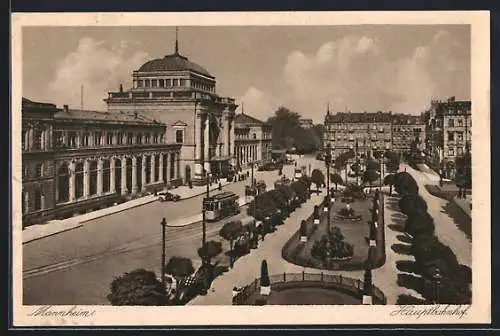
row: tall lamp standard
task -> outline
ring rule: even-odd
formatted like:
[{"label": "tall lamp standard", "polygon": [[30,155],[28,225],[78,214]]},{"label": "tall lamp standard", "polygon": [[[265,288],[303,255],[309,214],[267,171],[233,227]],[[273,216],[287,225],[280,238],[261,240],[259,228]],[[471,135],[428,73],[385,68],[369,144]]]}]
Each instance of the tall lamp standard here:
[{"label": "tall lamp standard", "polygon": [[331,146],[329,142],[326,147],[325,162],[327,170],[327,194],[325,207],[327,208],[327,230],[329,236],[330,234],[330,183],[330,166],[332,158],[331,150]]},{"label": "tall lamp standard", "polygon": [[[205,202],[203,202],[202,209],[202,249],[205,254],[206,251],[206,206]],[[203,173],[204,174],[206,181],[206,195],[205,200],[207,200],[207,202],[210,195],[210,174],[204,168]],[[205,258],[203,258],[203,263],[205,260]]]},{"label": "tall lamp standard", "polygon": [[434,295],[433,299],[434,303],[435,304],[439,303],[439,292],[442,276],[440,272],[439,268],[436,268],[433,274]]},{"label": "tall lamp standard", "polygon": [[166,239],[166,225],[167,223],[165,218],[162,218],[161,224],[162,228],[162,245],[161,264],[161,280],[162,286],[165,286],[165,263],[166,255],[165,257]]},{"label": "tall lamp standard", "polygon": [[383,181],[384,175],[384,154],[382,151],[379,158],[380,162],[380,192],[382,192]]}]

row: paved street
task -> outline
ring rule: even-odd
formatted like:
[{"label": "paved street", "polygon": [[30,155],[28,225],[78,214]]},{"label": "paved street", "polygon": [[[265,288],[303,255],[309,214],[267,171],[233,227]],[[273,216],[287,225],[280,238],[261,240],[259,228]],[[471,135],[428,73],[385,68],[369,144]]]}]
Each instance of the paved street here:
[{"label": "paved street", "polygon": [[[163,216],[170,222],[179,218],[192,216],[200,212],[202,195],[177,203],[163,203],[155,202],[87,222],[83,227],[31,242],[23,245],[24,289],[24,304],[107,304],[106,296],[109,285],[114,276],[139,267],[158,270],[161,247],[161,230],[160,221]],[[167,258],[174,255],[198,259],[196,250],[201,241],[201,222],[183,227],[167,228]],[[279,177],[277,171],[255,173],[256,178],[265,180],[269,186]],[[243,195],[248,180],[228,185],[223,189]],[[218,231],[223,223],[212,223],[207,226],[207,239],[218,236]],[[299,165],[312,163],[312,169],[322,163],[310,158],[299,159]],[[294,166],[284,166],[283,174],[292,176]]]}]

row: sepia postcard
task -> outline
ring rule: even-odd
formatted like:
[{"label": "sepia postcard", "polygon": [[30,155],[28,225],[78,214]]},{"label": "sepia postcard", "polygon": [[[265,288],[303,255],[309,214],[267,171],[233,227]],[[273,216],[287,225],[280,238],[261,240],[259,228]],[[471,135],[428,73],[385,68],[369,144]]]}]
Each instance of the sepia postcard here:
[{"label": "sepia postcard", "polygon": [[265,325],[466,324],[491,323],[490,242],[490,37],[488,12],[419,12],[47,13],[16,13],[12,14],[12,228],[12,322],[14,327]]}]

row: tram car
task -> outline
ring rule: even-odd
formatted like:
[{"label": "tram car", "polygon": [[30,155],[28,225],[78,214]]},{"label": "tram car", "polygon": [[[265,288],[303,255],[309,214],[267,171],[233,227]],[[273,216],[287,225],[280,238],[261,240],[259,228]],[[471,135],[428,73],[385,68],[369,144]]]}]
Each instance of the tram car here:
[{"label": "tram car", "polygon": [[203,201],[203,209],[205,210],[206,220],[209,221],[216,221],[222,218],[229,217],[240,213],[239,196],[232,192],[222,192],[209,197],[205,197]]}]

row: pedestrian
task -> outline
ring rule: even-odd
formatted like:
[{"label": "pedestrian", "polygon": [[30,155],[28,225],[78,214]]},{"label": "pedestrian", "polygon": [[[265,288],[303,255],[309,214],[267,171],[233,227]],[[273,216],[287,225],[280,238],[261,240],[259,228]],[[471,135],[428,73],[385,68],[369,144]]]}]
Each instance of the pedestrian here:
[{"label": "pedestrian", "polygon": [[221,191],[222,189],[222,185],[220,181],[218,185],[218,190]]}]

